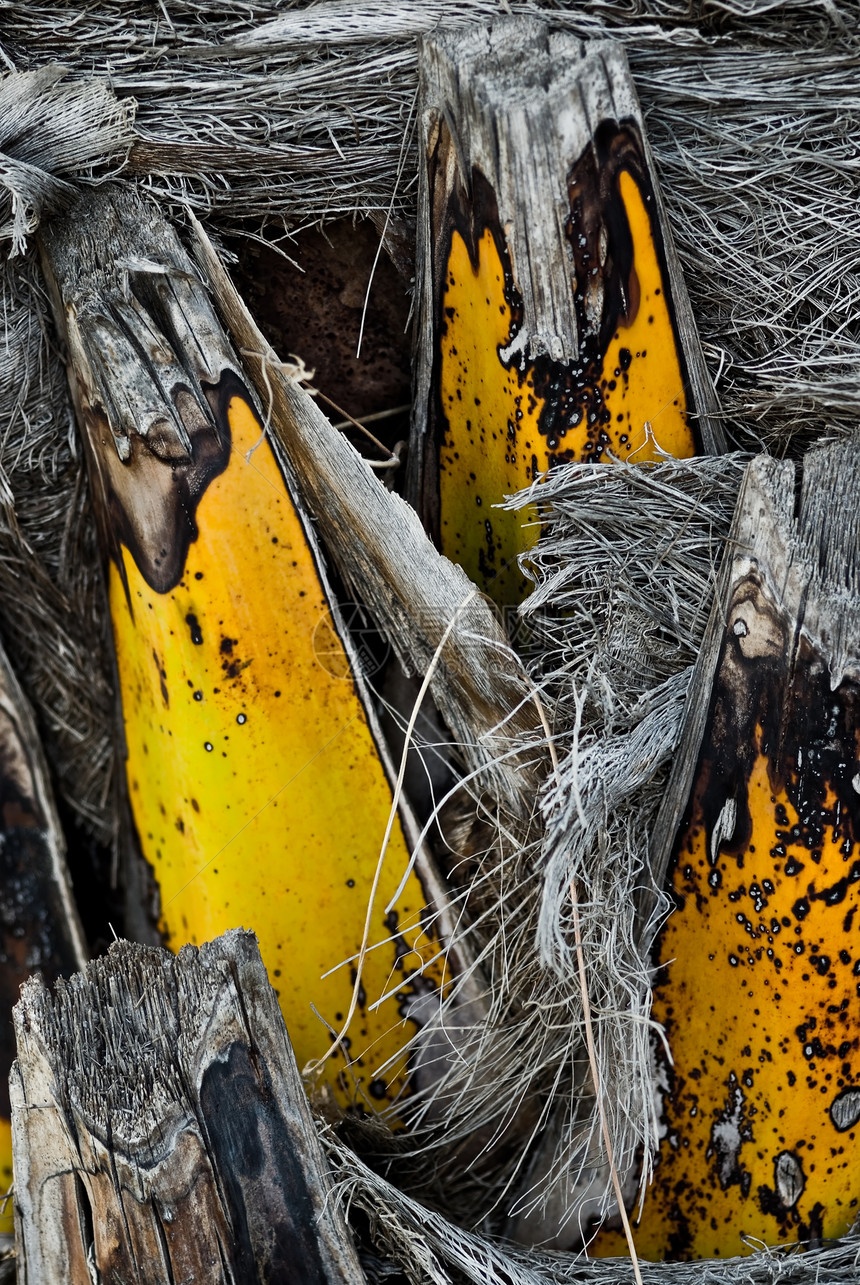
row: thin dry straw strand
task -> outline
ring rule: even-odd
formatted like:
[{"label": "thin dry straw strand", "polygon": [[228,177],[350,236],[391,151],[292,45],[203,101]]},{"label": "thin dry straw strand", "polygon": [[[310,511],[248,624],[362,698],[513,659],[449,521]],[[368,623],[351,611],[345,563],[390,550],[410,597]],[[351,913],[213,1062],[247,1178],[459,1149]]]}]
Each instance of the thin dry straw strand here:
[{"label": "thin dry straw strand", "polygon": [[[374,904],[380,881],[385,857],[398,812],[412,739],[420,710],[445,646],[463,610],[479,592],[476,587],[461,601],[444,630],[427,670],[416,698],[406,731],[398,774],[393,793],[390,812],[369,896],[362,940],[356,965],[356,975],[349,1009],[340,1032],[324,1055],[308,1064],[306,1073],[315,1074],[336,1051],[341,1048],[358,1005],[364,964],[368,950]],[[410,868],[414,863],[417,853],[413,853],[410,863]]]},{"label": "thin dry straw strand", "polygon": [[[577,957],[583,1010],[583,1020],[589,1064],[594,1085],[595,1097],[613,1186],[637,1285],[643,1285],[638,1258],[614,1156],[614,1151],[604,1105],[600,1073],[594,1038],[579,912],[579,905],[575,879],[570,880],[570,889],[575,947]],[[555,776],[560,786],[560,766],[552,735],[538,690],[534,687],[533,698],[546,738]]]}]

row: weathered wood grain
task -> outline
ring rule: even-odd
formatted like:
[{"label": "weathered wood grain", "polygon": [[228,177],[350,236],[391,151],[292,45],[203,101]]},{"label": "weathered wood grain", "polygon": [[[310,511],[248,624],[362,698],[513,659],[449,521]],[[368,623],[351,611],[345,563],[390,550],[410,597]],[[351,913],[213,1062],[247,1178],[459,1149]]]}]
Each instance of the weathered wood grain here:
[{"label": "weathered wood grain", "polygon": [[364,1280],[349,1233],[331,1195],[324,1158],[279,1009],[252,933],[235,930],[200,948],[185,947],[176,958],[160,949],[120,942],[52,994],[37,978],[27,983],[15,1012],[18,1057],[11,1080],[16,1171],[15,1211],[21,1285],[91,1285],[91,1268],[106,1285],[176,1285],[194,1280],[212,1285],[360,1285]]},{"label": "weathered wood grain", "polygon": [[[656,1047],[665,1134],[635,1238],[645,1258],[693,1258],[747,1253],[754,1244],[816,1243],[846,1233],[860,1206],[860,1025],[857,996],[860,955],[855,920],[860,906],[860,441],[845,441],[815,448],[805,457],[800,481],[794,464],[759,456],[748,467],[737,508],[721,584],[688,702],[684,736],[654,837],[656,874],[663,870],[673,909],[652,946],[656,975],[652,1015],[666,1033],[671,1060]],[[599,1252],[617,1251],[618,1238],[609,1238]]]},{"label": "weathered wood grain", "polygon": [[607,41],[584,43],[533,19],[517,18],[462,30],[436,32],[423,38],[419,49],[421,146],[417,264],[419,307],[415,354],[415,399],[407,489],[435,542],[501,605],[517,603],[528,589],[515,560],[537,537],[533,513],[503,513],[492,506],[565,460],[656,459],[661,451],[678,456],[723,449],[713,394],[647,143],[641,112],[622,48]]}]

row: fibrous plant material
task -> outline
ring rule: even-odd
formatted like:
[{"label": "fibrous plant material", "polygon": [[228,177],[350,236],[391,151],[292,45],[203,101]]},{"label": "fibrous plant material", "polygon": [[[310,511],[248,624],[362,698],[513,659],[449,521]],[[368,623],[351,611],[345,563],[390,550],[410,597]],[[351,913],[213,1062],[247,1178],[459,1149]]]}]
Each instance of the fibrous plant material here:
[{"label": "fibrous plant material", "polygon": [[3,337],[0,346],[0,422],[3,426],[0,472],[0,632],[33,707],[59,795],[104,844],[111,841],[114,829],[114,809],[111,795],[112,703],[105,640],[103,593],[80,453],[76,443],[73,412],[61,363],[52,339],[50,311],[37,264],[31,255],[2,267]]},{"label": "fibrous plant material", "polygon": [[[748,1252],[757,1244],[802,1243],[815,1245],[848,1232],[860,1201],[860,1023],[857,1016],[858,955],[854,922],[860,902],[860,565],[860,445],[853,441],[815,448],[804,458],[801,490],[795,501],[795,465],[760,456],[748,468],[730,538],[731,555],[690,687],[681,744],[652,841],[656,878],[670,855],[669,888],[674,907],[655,941],[653,1018],[665,1033],[667,1048],[656,1047],[662,1142],[652,1185],[646,1190],[635,1237],[641,1254],[651,1259],[727,1256]],[[618,1252],[618,1238],[597,1240],[599,1252]]]},{"label": "fibrous plant material", "polygon": [[[584,1256],[505,1244],[460,1226],[409,1197],[368,1168],[355,1154],[329,1133],[323,1137],[332,1174],[344,1199],[367,1214],[379,1249],[401,1264],[410,1281],[440,1285],[575,1285],[630,1285],[632,1274],[630,1258],[588,1259]],[[860,1260],[860,1240],[852,1234],[836,1244],[799,1254],[764,1250],[753,1256],[706,1263],[639,1263],[643,1285],[779,1285],[807,1285],[811,1282],[826,1282],[830,1285],[853,1285]]]},{"label": "fibrous plant material", "polygon": [[[558,470],[516,502],[538,505],[543,536],[524,564],[536,586],[521,610],[528,625],[532,668],[555,740],[559,767],[542,788],[541,808],[545,829],[533,876],[532,936],[543,994],[558,996],[559,1016],[545,1025],[554,1065],[577,1064],[577,1091],[555,1092],[546,1109],[549,1122],[517,1199],[511,1202],[511,1234],[561,1248],[580,1246],[594,1215],[610,1198],[610,1177],[595,1104],[595,1088],[581,1067],[584,1033],[578,949],[585,961],[599,1081],[616,1165],[627,1183],[646,1178],[656,1132],[649,1034],[650,968],[640,925],[669,908],[650,876],[650,837],[679,739],[685,696],[706,620],[745,462],[733,455],[638,466],[575,465]],[[580,914],[579,949],[572,920],[571,884],[578,890]],[[564,995],[568,1027],[559,1020]]]},{"label": "fibrous plant material", "polygon": [[0,77],[0,245],[12,255],[0,274],[3,331],[0,346],[0,631],[34,710],[61,798],[103,845],[111,843],[115,832],[111,776],[111,699],[104,627],[104,607],[81,457],[74,440],[73,413],[53,335],[48,303],[33,254],[24,254],[26,240],[44,215],[74,199],[77,185],[121,164],[131,143],[133,102],[120,103],[103,80],[76,81],[60,66],[46,66],[30,72]]},{"label": "fibrous plant material", "polygon": [[[4,652],[0,649],[0,1106],[0,1196],[12,1184],[12,1149],[7,1077],[16,1053],[10,1018],[21,986],[34,971],[48,984],[83,967],[88,954],[70,888],[62,830],[56,812],[49,776],[31,711]],[[7,1204],[0,1214],[0,1234],[12,1231],[12,1206]]]},{"label": "fibrous plant material", "polygon": [[[858,109],[853,76],[856,54],[857,0],[830,7],[801,1],[763,8],[719,0],[691,9],[685,0],[639,0],[634,10],[613,0],[594,0],[585,8],[554,0],[536,9],[552,28],[583,38],[614,38],[626,48],[700,333],[734,433],[785,440],[856,420],[858,339],[850,320],[858,295],[858,228],[852,214],[860,182],[852,149]],[[532,0],[430,0],[419,7],[347,0],[311,7],[264,0],[249,10],[243,1],[176,0],[168,15],[141,0],[99,4],[44,2],[7,5],[0,46],[6,65],[29,69],[60,61],[76,79],[108,73],[116,95],[136,101],[136,164],[163,201],[191,202],[223,226],[276,218],[294,226],[360,210],[413,224],[416,200],[414,143],[404,144],[417,89],[416,36],[441,24],[464,27],[509,11],[536,14]]]},{"label": "fibrous plant material", "polygon": [[34,232],[44,214],[57,211],[76,198],[76,186],[111,164],[121,168],[132,144],[133,100],[119,101],[105,81],[94,79],[75,84],[64,67],[47,65],[32,72],[6,75],[0,81],[0,242],[11,241],[10,253],[13,257],[25,251],[27,236]]},{"label": "fibrous plant material", "polygon": [[417,252],[421,309],[416,334],[416,390],[409,464],[411,494],[434,540],[501,606],[521,601],[528,585],[516,557],[538,538],[534,512],[493,507],[553,467],[572,460],[651,459],[722,449],[715,402],[647,146],[642,116],[621,46],[610,42],[583,43],[536,20],[513,19],[423,39],[420,58],[421,153]]},{"label": "fibrous plant material", "polygon": [[[269,440],[257,402],[178,237],[152,206],[132,193],[106,187],[43,232],[43,260],[69,350],[69,374],[87,457],[108,577],[123,726],[126,787],[135,834],[155,885],[154,913],[162,936],[176,948],[244,922],[254,924],[302,1065],[315,1058],[343,1106],[359,1098],[369,1109],[390,1106],[410,1090],[406,1045],[431,1022],[452,976],[440,951],[446,898],[407,807],[394,806],[391,769],[370,706],[356,654],[341,621],[317,545],[284,456]],[[129,920],[148,930],[137,897],[143,880],[128,870]]]},{"label": "fibrous plant material", "polygon": [[51,994],[37,978],[27,983],[15,1012],[18,1053],[12,1080],[16,1166],[15,1206],[20,1278],[29,1285],[89,1285],[93,1279],[151,1284],[196,1280],[225,1285],[254,1281],[262,1285],[363,1285],[363,1277],[348,1230],[333,1200],[327,1168],[283,1022],[253,934],[236,930],[198,949],[186,946],[175,959],[165,951],[121,942]]}]

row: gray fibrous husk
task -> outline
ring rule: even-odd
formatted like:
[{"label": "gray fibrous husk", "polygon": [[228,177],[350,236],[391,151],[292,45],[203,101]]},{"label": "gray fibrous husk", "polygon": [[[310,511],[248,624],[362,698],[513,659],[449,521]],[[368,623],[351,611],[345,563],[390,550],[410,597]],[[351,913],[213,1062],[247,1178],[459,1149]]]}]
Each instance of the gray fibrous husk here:
[{"label": "gray fibrous husk", "polygon": [[36,230],[43,214],[61,209],[75,194],[74,184],[94,180],[96,171],[112,165],[122,167],[132,142],[133,100],[120,101],[102,79],[71,81],[63,67],[48,64],[29,73],[5,75],[0,81],[0,243],[9,239],[13,256],[24,253],[28,236]]},{"label": "gray fibrous husk", "polygon": [[[323,1130],[323,1141],[340,1198],[349,1209],[359,1210],[367,1217],[373,1239],[401,1268],[412,1285],[571,1285],[631,1285],[632,1271],[629,1259],[595,1259],[518,1247],[468,1232],[408,1196],[371,1170],[327,1129]],[[762,1250],[750,1257],[695,1263],[639,1263],[643,1285],[809,1285],[848,1285],[856,1281],[860,1258],[860,1241],[854,1232],[838,1244],[804,1252]]]},{"label": "gray fibrous husk", "polygon": [[[687,687],[707,620],[746,457],[736,454],[654,464],[569,465],[519,495],[512,505],[536,504],[542,539],[522,562],[535,587],[520,612],[531,631],[532,668],[555,740],[557,767],[542,791],[543,836],[539,861],[541,888],[534,938],[541,967],[559,992],[576,995],[567,1061],[584,1038],[580,968],[572,906],[572,886],[576,891],[599,1082],[615,1163],[623,1173],[647,1182],[657,1131],[649,1049],[651,1036],[648,938],[668,906],[661,889],[651,887],[648,842],[678,741]],[[541,1222],[541,1210],[551,1208],[575,1240],[589,1170],[591,1211],[605,1203],[609,1193],[602,1146],[592,1084],[591,1092],[555,1107],[553,1128],[536,1163],[530,1188],[519,1198],[526,1226]]]},{"label": "gray fibrous husk", "polygon": [[774,0],[765,4],[747,0],[596,0],[575,7],[564,0],[431,0],[419,6],[340,0],[325,4],[196,0],[175,0],[168,6],[113,0],[100,4],[5,1],[0,56],[20,70],[61,62],[75,79],[107,76],[118,98],[138,105],[131,167],[158,196],[178,206],[187,201],[222,227],[247,228],[247,219],[296,227],[353,212],[391,214],[409,226],[415,215],[416,142],[407,137],[416,93],[415,35],[436,25],[482,21],[502,12],[534,12],[582,37],[610,36],[624,43],[641,101],[694,309],[730,429],[741,442],[758,437],[781,449],[797,434],[806,436],[856,420],[860,406],[859,341],[855,319],[860,289],[860,226],[854,215],[860,189],[857,0]]},{"label": "gray fibrous husk", "polygon": [[31,254],[0,266],[3,333],[0,339],[0,633],[16,672],[35,707],[39,728],[62,796],[104,844],[115,834],[111,794],[114,710],[106,641],[107,620],[100,565],[64,367],[51,338],[50,311],[35,259]]},{"label": "gray fibrous husk", "polygon": [[123,161],[130,147],[134,102],[120,102],[102,79],[73,80],[64,69],[50,63],[26,74],[13,72],[0,78],[0,247],[10,253],[0,267],[3,333],[0,342],[0,633],[34,708],[60,793],[101,843],[111,843],[115,828],[111,791],[113,706],[105,640],[106,614],[85,478],[62,361],[53,339],[50,312],[35,255],[26,245],[42,218],[62,208],[81,182],[98,182]]}]

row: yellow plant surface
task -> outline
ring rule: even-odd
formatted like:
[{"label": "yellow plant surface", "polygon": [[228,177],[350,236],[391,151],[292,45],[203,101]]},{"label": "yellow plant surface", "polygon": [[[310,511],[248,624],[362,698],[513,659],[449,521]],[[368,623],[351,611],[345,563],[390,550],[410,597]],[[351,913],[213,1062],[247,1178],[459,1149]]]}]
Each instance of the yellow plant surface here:
[{"label": "yellow plant surface", "polygon": [[[236,394],[226,410],[233,446],[226,469],[208,484],[196,511],[197,528],[179,583],[163,594],[149,587],[125,544],[121,550],[128,593],[116,563],[111,563],[110,596],[126,737],[128,790],[140,842],[160,888],[162,930],[170,947],[202,942],[238,925],[255,930],[300,1066],[326,1053],[350,1009],[356,957],[361,944],[368,901],[393,795],[322,586],[314,554],[258,418],[246,400]],[[416,1031],[417,1008],[443,986],[443,963],[435,938],[423,929],[419,915],[427,900],[417,877],[412,874],[395,910],[384,914],[410,856],[399,819],[395,825],[371,917],[370,948],[361,979],[360,1006],[348,1030],[348,1066],[342,1050],[329,1059],[324,1076],[343,1105],[359,1099],[380,1109],[403,1093],[408,1079],[403,1045]]]},{"label": "yellow plant surface", "polygon": [[509,513],[493,507],[561,461],[615,458],[647,463],[662,452],[682,459],[695,454],[679,350],[649,212],[634,177],[623,169],[618,176],[618,192],[633,242],[633,281],[627,280],[628,312],[619,316],[609,344],[577,372],[544,359],[520,363],[502,356],[517,334],[519,305],[507,258],[494,229],[486,228],[478,239],[475,263],[461,233],[454,227],[445,272],[441,312],[439,393],[445,430],[439,449],[440,540],[443,553],[464,567],[470,577],[502,607],[520,602],[528,589],[515,560],[538,538],[533,508]]},{"label": "yellow plant surface", "polygon": [[11,1193],[13,1177],[11,1124],[10,1120],[4,1117],[0,1117],[0,1209],[0,1235],[12,1235],[14,1231],[13,1208],[11,1195],[3,1204],[3,1199],[7,1192]]},{"label": "yellow plant surface", "polygon": [[[663,1129],[657,1168],[635,1231],[636,1250],[646,1259],[725,1257],[748,1253],[758,1246],[799,1242],[814,1245],[846,1233],[860,1209],[860,808],[857,713],[860,694],[848,680],[833,693],[821,664],[797,662],[801,679],[784,700],[768,699],[767,656],[744,698],[721,679],[671,877],[674,906],[657,945],[653,1016],[666,1030],[672,1063],[663,1062]],[[622,1236],[601,1232],[590,1251],[601,1256],[627,1253]]]}]

